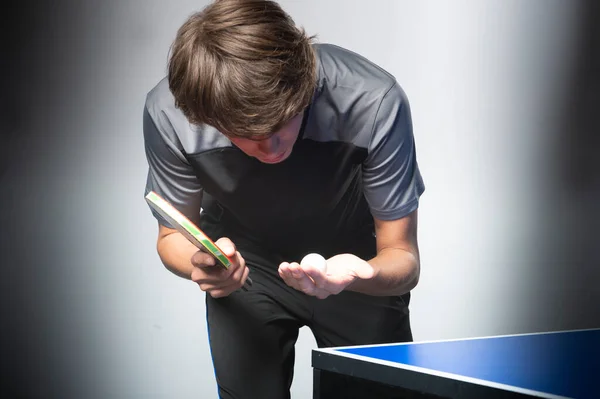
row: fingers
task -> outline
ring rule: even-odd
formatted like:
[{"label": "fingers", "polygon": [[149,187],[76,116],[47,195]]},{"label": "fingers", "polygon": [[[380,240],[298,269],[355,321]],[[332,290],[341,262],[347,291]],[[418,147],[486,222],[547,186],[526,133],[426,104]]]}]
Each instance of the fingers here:
[{"label": "fingers", "polygon": [[[222,270],[218,276],[204,274],[198,279],[194,280],[199,286],[201,290],[216,298],[226,296],[239,289],[244,285],[249,275],[249,268],[244,265],[238,267],[234,270]],[[201,269],[197,268],[192,272],[201,273]],[[200,272],[196,272],[196,270],[200,270]]]},{"label": "fingers", "polygon": [[198,251],[191,257],[191,262],[194,267],[191,274],[191,280],[197,283],[201,289],[214,297],[223,297],[242,287],[248,276],[249,272],[244,259],[236,249],[234,244],[227,238],[221,238],[215,242],[227,256],[232,259],[232,265],[228,268],[223,267],[220,263],[209,254],[203,251]]},{"label": "fingers", "polygon": [[195,253],[194,254],[191,259],[191,262],[194,267],[198,267],[215,266],[216,264],[216,259],[211,255],[203,251],[200,250]]},{"label": "fingers", "polygon": [[315,296],[320,299],[323,299],[332,294],[327,283],[327,278],[323,272],[317,268],[301,265],[295,262],[291,263],[285,262],[280,265],[279,270],[280,277],[285,281],[287,285],[308,295]]},{"label": "fingers", "polygon": [[287,285],[297,290],[301,290],[298,282],[296,276],[298,276],[298,270],[294,276],[293,269],[293,264],[287,262],[283,262],[279,267],[278,271],[281,278],[285,281]]},{"label": "fingers", "polygon": [[243,286],[249,275],[249,269],[247,267],[239,268],[238,275],[232,280],[226,280],[231,282],[231,284],[219,287],[215,287],[211,289],[206,291],[209,294],[214,298],[218,298],[228,296],[233,292],[239,289]]},{"label": "fingers", "polygon": [[304,272],[314,283],[315,287],[322,289],[326,289],[327,284],[328,282],[327,278],[326,273],[324,273],[322,269],[316,267],[310,264],[300,266]]}]

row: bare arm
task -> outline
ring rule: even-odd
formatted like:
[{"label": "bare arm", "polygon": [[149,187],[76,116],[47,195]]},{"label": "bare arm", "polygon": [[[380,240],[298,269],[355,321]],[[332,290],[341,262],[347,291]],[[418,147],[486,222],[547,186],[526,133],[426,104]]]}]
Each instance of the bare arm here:
[{"label": "bare arm", "polygon": [[369,260],[364,260],[352,254],[339,254],[328,259],[325,272],[314,265],[283,262],[280,266],[279,274],[288,285],[307,294],[323,299],[332,294],[337,294],[343,290],[349,290],[375,296],[382,296],[401,295],[411,290],[417,285],[420,272],[419,252],[417,241],[417,210],[402,219],[391,221],[375,220],[377,240],[377,255]]},{"label": "bare arm", "polygon": [[367,262],[373,269],[373,277],[366,279],[358,279],[349,285],[346,289],[373,295],[401,295],[413,289],[418,283],[420,272],[420,262],[417,235],[417,209],[407,216],[401,219],[390,221],[386,221],[375,219],[375,223],[377,242],[377,255]]},{"label": "bare arm", "polygon": [[167,269],[176,275],[183,278],[191,280],[191,275],[194,268],[192,264],[191,260],[195,253],[198,252],[198,248],[191,243],[181,234],[177,230],[169,228],[159,224],[159,232],[157,242],[157,251],[162,262]]}]

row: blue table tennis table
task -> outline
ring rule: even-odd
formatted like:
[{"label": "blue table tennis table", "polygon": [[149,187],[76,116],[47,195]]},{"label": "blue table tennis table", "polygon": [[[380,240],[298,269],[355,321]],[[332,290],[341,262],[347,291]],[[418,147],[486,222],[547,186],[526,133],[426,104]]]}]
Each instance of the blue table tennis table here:
[{"label": "blue table tennis table", "polygon": [[600,399],[600,329],[550,332],[438,341],[314,349],[312,353],[312,363],[314,375],[313,399],[339,398],[340,389],[345,389],[344,398],[483,398],[555,398]]}]

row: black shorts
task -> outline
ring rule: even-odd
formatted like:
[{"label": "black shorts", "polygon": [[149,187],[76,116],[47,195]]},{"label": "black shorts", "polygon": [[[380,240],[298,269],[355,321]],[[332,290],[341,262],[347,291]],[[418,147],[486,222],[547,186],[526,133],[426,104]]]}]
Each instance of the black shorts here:
[{"label": "black shorts", "polygon": [[[306,326],[311,329],[319,347],[356,345],[412,341],[408,307],[410,295],[386,297],[377,297],[346,291],[322,300],[309,296],[286,285],[278,274],[277,269],[280,262],[295,260],[261,256],[245,251],[241,251],[249,267],[254,285],[248,292],[238,290],[227,297],[215,299],[206,294],[207,317],[210,343],[220,399],[289,399],[294,367],[294,347],[301,327]],[[350,397],[339,391],[340,397]]]}]

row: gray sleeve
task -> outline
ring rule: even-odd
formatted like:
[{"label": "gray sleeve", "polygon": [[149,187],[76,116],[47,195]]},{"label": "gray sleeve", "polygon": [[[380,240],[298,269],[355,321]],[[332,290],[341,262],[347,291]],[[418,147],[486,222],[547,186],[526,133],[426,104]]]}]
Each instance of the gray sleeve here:
[{"label": "gray sleeve", "polygon": [[363,164],[363,181],[365,195],[374,217],[383,220],[393,220],[401,218],[418,208],[419,199],[425,188],[417,163],[415,146],[409,102],[402,88],[396,83],[390,88],[381,101],[374,123],[367,158]]},{"label": "gray sleeve", "polygon": [[[148,163],[148,172],[144,196],[150,191],[154,191],[168,201],[194,223],[198,224],[202,197],[202,189],[191,166],[186,159],[176,135],[167,117],[161,113],[154,117],[149,113],[148,108],[144,106],[143,121],[143,128],[146,158]],[[164,226],[173,227],[157,213],[150,208],[155,218]]]}]

